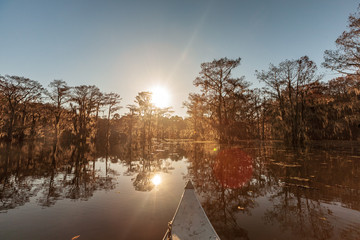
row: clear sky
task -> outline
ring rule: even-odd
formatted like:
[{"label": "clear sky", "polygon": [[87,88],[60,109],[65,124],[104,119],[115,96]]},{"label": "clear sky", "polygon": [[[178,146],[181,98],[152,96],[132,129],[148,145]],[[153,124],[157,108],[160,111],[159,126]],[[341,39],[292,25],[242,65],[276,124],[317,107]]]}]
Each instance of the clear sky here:
[{"label": "clear sky", "polygon": [[198,0],[130,1],[41,0],[14,0],[4,1],[0,0],[0,75],[13,75],[24,76],[38,81],[46,87],[53,79],[64,79],[70,86],[83,85],[95,85],[105,92],[118,92],[123,99],[122,106],[132,104],[138,92],[151,89],[155,85],[162,85],[170,90],[172,97],[172,105],[176,114],[184,116],[186,112],[181,103],[186,100],[189,92],[197,91],[192,83],[198,74],[201,63],[224,57],[233,58],[242,57],[241,64],[233,75],[238,76],[244,75],[247,81],[252,82],[254,87],[260,86],[254,74],[255,70],[267,69],[269,63],[277,64],[286,59],[293,59],[307,55],[319,65],[320,71],[326,74],[325,79],[333,78],[333,74],[320,67],[325,49],[334,49],[336,38],[345,30],[349,14],[355,12],[359,2],[354,0],[246,0],[228,1],[222,0],[204,1]]}]

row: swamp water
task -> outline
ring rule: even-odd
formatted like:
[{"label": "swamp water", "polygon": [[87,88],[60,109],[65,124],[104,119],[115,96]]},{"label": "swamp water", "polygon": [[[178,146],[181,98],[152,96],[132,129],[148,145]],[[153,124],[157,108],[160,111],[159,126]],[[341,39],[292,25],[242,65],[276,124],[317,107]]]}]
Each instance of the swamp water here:
[{"label": "swamp water", "polygon": [[0,145],[0,239],[119,239],[162,239],[167,227],[167,223],[172,219],[187,180],[191,179],[209,219],[222,239],[360,239],[360,142],[330,142],[314,143],[306,148],[296,150],[286,147],[280,142],[244,142],[237,145],[229,146],[207,143],[178,142],[156,144],[144,147],[139,145],[118,145],[106,151],[100,147],[59,146],[55,147],[38,143],[30,145],[14,146]]}]

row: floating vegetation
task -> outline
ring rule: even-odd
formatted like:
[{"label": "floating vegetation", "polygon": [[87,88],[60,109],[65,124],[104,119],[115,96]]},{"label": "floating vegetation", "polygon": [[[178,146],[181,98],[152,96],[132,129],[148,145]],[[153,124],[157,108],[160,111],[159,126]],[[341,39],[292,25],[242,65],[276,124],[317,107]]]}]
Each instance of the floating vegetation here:
[{"label": "floating vegetation", "polygon": [[308,189],[315,189],[311,187],[310,186],[297,184],[289,183],[284,183],[288,186],[292,186]]},{"label": "floating vegetation", "polygon": [[272,164],[283,167],[301,167],[301,165],[297,164],[289,164],[281,162],[271,162],[271,164]]},{"label": "floating vegetation", "polygon": [[306,182],[310,181],[310,179],[297,177],[290,177],[290,179],[301,181],[305,181]]}]

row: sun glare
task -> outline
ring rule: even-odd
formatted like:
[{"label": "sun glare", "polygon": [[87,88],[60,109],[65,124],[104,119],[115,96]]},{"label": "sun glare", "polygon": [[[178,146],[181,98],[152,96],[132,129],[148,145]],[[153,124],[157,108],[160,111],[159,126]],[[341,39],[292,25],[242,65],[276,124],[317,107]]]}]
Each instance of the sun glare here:
[{"label": "sun glare", "polygon": [[163,87],[159,86],[155,86],[157,87],[153,87],[150,91],[152,92],[152,102],[156,107],[161,108],[169,107],[170,105],[170,95],[167,89]]},{"label": "sun glare", "polygon": [[152,183],[156,186],[160,185],[162,181],[161,176],[158,174],[154,175],[154,176],[151,180]]}]

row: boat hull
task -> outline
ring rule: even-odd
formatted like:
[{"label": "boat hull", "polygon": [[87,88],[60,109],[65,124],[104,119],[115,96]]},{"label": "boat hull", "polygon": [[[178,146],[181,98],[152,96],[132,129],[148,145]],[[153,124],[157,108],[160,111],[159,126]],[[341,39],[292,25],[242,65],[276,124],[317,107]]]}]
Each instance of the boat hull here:
[{"label": "boat hull", "polygon": [[173,219],[169,224],[169,228],[163,239],[181,240],[190,239],[203,239],[220,240],[220,239],[210,222],[199,201],[196,195],[195,190],[191,182],[189,181],[185,188],[185,189]]}]

